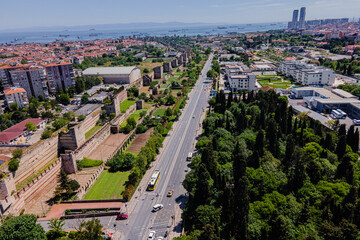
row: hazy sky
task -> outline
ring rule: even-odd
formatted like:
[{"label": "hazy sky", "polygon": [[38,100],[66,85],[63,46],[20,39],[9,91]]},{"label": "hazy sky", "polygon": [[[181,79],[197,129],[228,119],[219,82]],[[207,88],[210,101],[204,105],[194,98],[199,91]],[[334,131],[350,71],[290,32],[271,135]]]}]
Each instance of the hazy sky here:
[{"label": "hazy sky", "polygon": [[360,17],[360,0],[165,0],[132,0],[128,1],[120,0],[20,0],[5,1],[0,2],[1,9],[0,14],[0,30],[8,29],[23,28],[42,26],[69,26],[116,23],[151,22],[167,22],[171,21],[186,22],[231,23],[241,24],[242,23],[256,23],[286,21],[290,21],[293,9],[305,6],[307,9],[306,19],[336,18],[343,17],[356,18]]}]

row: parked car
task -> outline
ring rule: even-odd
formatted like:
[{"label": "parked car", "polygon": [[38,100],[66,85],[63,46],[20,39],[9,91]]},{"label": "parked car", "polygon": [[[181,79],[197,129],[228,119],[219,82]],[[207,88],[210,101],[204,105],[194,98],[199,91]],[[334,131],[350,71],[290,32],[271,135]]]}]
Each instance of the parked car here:
[{"label": "parked car", "polygon": [[163,204],[157,204],[153,206],[153,212],[156,212],[163,208]]},{"label": "parked car", "polygon": [[123,220],[128,219],[128,215],[124,213],[119,213],[121,214],[117,215],[116,220]]},{"label": "parked car", "polygon": [[150,232],[148,236],[148,240],[154,240],[155,238],[155,236],[156,232],[154,231],[150,231]]},{"label": "parked car", "polygon": [[171,197],[173,195],[174,191],[173,189],[170,189],[167,194],[167,197]]},{"label": "parked car", "polygon": [[360,120],[354,119],[353,122],[354,125],[360,125]]}]

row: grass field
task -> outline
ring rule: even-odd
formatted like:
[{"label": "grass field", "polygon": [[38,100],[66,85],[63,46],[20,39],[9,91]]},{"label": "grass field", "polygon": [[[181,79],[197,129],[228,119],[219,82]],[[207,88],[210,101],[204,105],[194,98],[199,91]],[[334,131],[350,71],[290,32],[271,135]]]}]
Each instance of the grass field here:
[{"label": "grass field", "polygon": [[84,198],[85,200],[96,199],[121,199],[122,197],[122,193],[125,189],[125,183],[128,179],[130,172],[117,172],[113,173],[109,172],[106,170],[104,170],[100,177],[97,179],[95,183],[89,191],[85,196]]},{"label": "grass field", "polygon": [[176,81],[180,80],[176,77],[169,77],[167,80],[167,84],[169,84],[173,81]]},{"label": "grass field", "polygon": [[[138,110],[137,110],[132,114],[129,116],[134,118],[136,122],[140,119],[140,112],[145,111],[147,111],[147,108],[142,109]],[[122,128],[126,126],[127,124],[127,122],[125,121],[119,126]]]},{"label": "grass field", "polygon": [[129,107],[135,103],[135,102],[136,101],[127,99],[125,100],[124,101],[120,103],[120,109],[122,113],[126,112],[126,111]]},{"label": "grass field", "polygon": [[280,80],[276,80],[268,82],[270,81],[268,80],[258,80],[259,83],[264,87],[269,86],[275,88],[279,88],[286,89],[290,87],[292,85],[294,85],[288,80],[284,80],[283,82]]},{"label": "grass field", "polygon": [[85,133],[85,138],[87,139],[91,137],[95,132],[99,130],[102,126],[94,126],[94,127],[90,129],[90,130]]},{"label": "grass field", "polygon": [[158,116],[163,117],[165,114],[166,109],[158,109],[154,112],[153,116]]},{"label": "grass field", "polygon": [[82,167],[83,168],[88,168],[100,166],[103,162],[102,160],[95,160],[87,158],[83,158],[83,159],[79,161],[79,163]]},{"label": "grass field", "polygon": [[177,72],[173,74],[176,76],[179,76],[183,73],[181,72]]},{"label": "grass field", "polygon": [[161,84],[161,88],[168,88],[170,84]]}]

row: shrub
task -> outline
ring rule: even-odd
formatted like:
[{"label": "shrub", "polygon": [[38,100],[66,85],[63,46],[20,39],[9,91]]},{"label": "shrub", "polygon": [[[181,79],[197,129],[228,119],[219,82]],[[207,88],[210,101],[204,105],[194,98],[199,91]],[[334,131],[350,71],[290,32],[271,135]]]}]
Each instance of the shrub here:
[{"label": "shrub", "polygon": [[133,184],[129,184],[126,188],[124,193],[123,196],[124,200],[129,201],[131,198],[133,191],[134,193],[135,187]]},{"label": "shrub", "polygon": [[72,213],[70,209],[66,209],[65,211],[65,215],[72,215]]},{"label": "shrub", "polygon": [[15,149],[12,153],[13,158],[20,158],[23,154],[23,153],[22,149]]},{"label": "shrub", "polygon": [[143,124],[139,124],[136,129],[136,134],[142,133],[146,132],[148,128],[144,125]]},{"label": "shrub", "polygon": [[82,167],[85,168],[95,167],[99,166],[104,162],[101,160],[95,160],[87,158],[84,158],[80,161],[79,161]]},{"label": "shrub", "polygon": [[18,169],[19,165],[19,160],[16,158],[12,158],[9,162],[9,163],[8,167],[9,171],[14,172]]},{"label": "shrub", "polygon": [[85,116],[83,115],[81,115],[77,118],[79,122],[83,121],[85,118]]},{"label": "shrub", "polygon": [[41,135],[41,139],[46,139],[51,137],[52,135],[52,131],[48,129],[46,129]]},{"label": "shrub", "polygon": [[125,153],[119,153],[121,154],[116,154],[114,157],[107,161],[106,165],[110,167],[110,171],[113,172],[120,171],[124,171],[129,170],[133,167],[136,160],[136,159],[133,154],[129,153],[123,154]]},{"label": "shrub", "polygon": [[82,209],[81,211],[84,215],[87,211],[87,209]]}]

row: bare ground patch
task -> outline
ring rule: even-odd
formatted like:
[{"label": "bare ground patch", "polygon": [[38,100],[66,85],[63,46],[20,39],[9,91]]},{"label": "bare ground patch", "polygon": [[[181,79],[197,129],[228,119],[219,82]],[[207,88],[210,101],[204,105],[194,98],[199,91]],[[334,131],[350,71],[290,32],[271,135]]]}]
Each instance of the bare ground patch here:
[{"label": "bare ground patch", "polygon": [[146,143],[149,139],[150,138],[153,131],[153,128],[151,128],[146,131],[146,132],[141,134],[137,134],[134,140],[130,146],[127,150],[127,151],[137,153],[139,153],[142,147],[144,147]]}]

